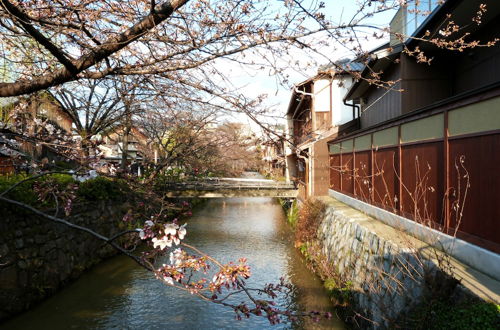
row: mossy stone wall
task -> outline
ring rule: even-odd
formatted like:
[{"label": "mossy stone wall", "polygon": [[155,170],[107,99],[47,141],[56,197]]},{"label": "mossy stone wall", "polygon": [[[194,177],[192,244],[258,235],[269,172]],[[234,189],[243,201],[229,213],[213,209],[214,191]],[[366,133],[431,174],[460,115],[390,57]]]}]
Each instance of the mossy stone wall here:
[{"label": "mossy stone wall", "polygon": [[[103,259],[116,254],[114,249],[88,234],[65,226],[37,216],[24,213],[18,214],[4,210],[0,210],[0,320],[4,319],[29,308],[38,301],[51,295],[66,284],[80,276],[82,272]],[[109,237],[123,229],[122,217],[130,207],[129,203],[105,201],[85,204],[75,206],[73,213],[68,219],[72,223],[90,228],[99,233]]]}]

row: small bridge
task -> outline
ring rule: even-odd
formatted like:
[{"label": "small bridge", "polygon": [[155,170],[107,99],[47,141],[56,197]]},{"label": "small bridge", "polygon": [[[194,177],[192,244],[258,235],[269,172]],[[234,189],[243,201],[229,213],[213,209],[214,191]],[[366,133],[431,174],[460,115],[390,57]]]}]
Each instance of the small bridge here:
[{"label": "small bridge", "polygon": [[237,197],[271,197],[294,198],[298,195],[298,191],[293,184],[288,183],[262,179],[219,178],[209,178],[201,181],[179,182],[170,182],[165,184],[164,188],[166,192],[166,197],[177,198],[214,198]]}]

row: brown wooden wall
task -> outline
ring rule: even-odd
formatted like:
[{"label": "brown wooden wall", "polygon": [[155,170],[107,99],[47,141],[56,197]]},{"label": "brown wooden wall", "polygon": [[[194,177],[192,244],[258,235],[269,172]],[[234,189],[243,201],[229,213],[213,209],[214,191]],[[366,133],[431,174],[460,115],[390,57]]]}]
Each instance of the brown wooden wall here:
[{"label": "brown wooden wall", "polygon": [[[487,135],[466,137],[449,140],[450,152],[448,170],[450,174],[450,185],[453,189],[450,194],[450,229],[454,230],[458,226],[458,236],[483,246],[488,246],[488,242],[494,242],[499,243],[500,237],[500,133]],[[464,198],[464,188],[470,178],[470,186],[466,196],[462,219],[453,207],[453,202]]]},{"label": "brown wooden wall", "polygon": [[315,126],[314,130],[324,130],[328,129],[333,126],[332,125],[331,112],[316,112],[314,113],[315,119]]},{"label": "brown wooden wall", "polygon": [[[500,74],[500,46],[497,45],[493,47],[478,47],[462,53],[454,54],[456,58],[451,60],[453,61],[453,83],[454,94],[458,94],[479,87],[498,82]],[[498,16],[477,33],[471,36],[469,40],[478,40],[484,43],[496,39],[500,34],[499,16]],[[450,55],[447,59],[450,60]],[[456,68],[460,68],[458,71]]]},{"label": "brown wooden wall", "polygon": [[310,138],[313,130],[312,124],[311,111],[311,102],[310,98],[306,98],[303,102],[300,109],[297,109],[297,112],[293,118],[293,135],[296,140],[295,143],[299,144],[305,141]]},{"label": "brown wooden wall", "polygon": [[402,183],[400,213],[404,216],[413,219],[418,219],[427,224],[434,223],[434,224],[443,225],[444,221],[442,214],[443,194],[443,174],[444,170],[443,147],[443,141],[428,143],[421,143],[401,147],[401,175]]},{"label": "brown wooden wall", "polygon": [[387,147],[372,153],[373,173],[378,173],[372,177],[373,189],[372,203],[377,206],[392,211],[399,209],[399,202],[400,198],[399,193],[399,166],[398,147]]},{"label": "brown wooden wall", "polygon": [[426,106],[435,102],[446,98],[452,96],[452,87],[451,80],[452,74],[456,69],[456,67],[452,67],[445,56],[438,57],[433,59],[432,66],[425,63],[417,63],[415,58],[402,54],[401,57],[401,64],[402,69],[401,78],[402,78],[401,87],[403,90],[401,97],[401,106],[404,114]]},{"label": "brown wooden wall", "polygon": [[[369,127],[396,117],[402,114],[401,111],[401,103],[402,93],[398,91],[401,87],[401,83],[397,82],[394,86],[393,90],[388,91],[387,89],[373,87],[370,93],[367,93],[365,102],[366,106],[362,106],[362,110],[360,118],[362,128]],[[396,65],[389,68],[383,75],[383,80],[391,81],[398,81],[401,77],[401,67]]]},{"label": "brown wooden wall", "polygon": [[309,163],[313,166],[312,171],[312,176],[310,179],[312,185],[312,192],[311,190],[313,196],[327,196],[329,187],[329,170],[328,161],[329,157],[327,141],[329,139],[323,139],[315,142],[311,148],[312,152],[312,161]]},{"label": "brown wooden wall", "polygon": [[[443,109],[441,113],[435,111],[427,117],[431,122],[421,115],[415,117],[413,123],[421,123],[422,127],[412,123],[412,118],[396,123],[391,127],[373,131],[330,142],[330,188],[418,222],[466,240],[500,254],[500,107],[500,96],[484,102],[479,96],[478,102],[454,109]],[[394,142],[380,147],[375,144],[375,135],[391,129],[395,133]],[[356,141],[366,144],[371,138],[371,149],[356,148]]]},{"label": "brown wooden wall", "polygon": [[15,170],[14,165],[14,164],[11,157],[1,156],[0,157],[0,175],[13,174]]},{"label": "brown wooden wall", "polygon": [[[437,102],[499,82],[500,72],[500,45],[489,47],[478,47],[461,52],[439,49],[430,49],[425,51],[425,55],[433,60],[431,65],[424,63],[417,63],[416,58],[403,53],[399,54],[399,62],[391,64],[382,75],[382,80],[389,81],[397,81],[392,90],[372,86],[361,96],[361,128],[367,128],[433,104]],[[473,35],[469,36],[470,40],[477,40],[484,44],[500,36],[500,16],[497,16]]]},{"label": "brown wooden wall", "polygon": [[370,181],[371,171],[371,151],[362,151],[360,152],[356,152],[356,156],[354,158],[354,195],[359,199],[365,201],[371,201],[371,185]]}]

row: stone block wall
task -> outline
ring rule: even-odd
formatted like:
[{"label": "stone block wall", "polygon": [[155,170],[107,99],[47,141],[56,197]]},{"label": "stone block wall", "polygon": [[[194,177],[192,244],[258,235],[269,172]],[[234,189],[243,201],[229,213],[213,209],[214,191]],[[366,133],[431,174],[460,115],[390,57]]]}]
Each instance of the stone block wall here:
[{"label": "stone block wall", "polygon": [[440,274],[439,268],[424,246],[415,246],[411,240],[405,241],[402,231],[400,236],[391,236],[390,231],[383,233],[384,229],[374,225],[375,220],[332,199],[328,204],[325,215],[318,229],[318,239],[323,253],[337,268],[338,273],[344,281],[352,283],[352,301],[354,310],[370,321],[365,321],[363,327],[374,328],[385,328],[420,302],[421,298],[427,289],[427,283],[432,279],[436,280]]},{"label": "stone block wall", "polygon": [[[0,320],[4,319],[28,308],[38,301],[52,294],[70,281],[77,278],[83,271],[103,259],[117,253],[113,248],[87,234],[27,213],[13,215],[10,211],[0,210]],[[100,202],[90,205],[77,205],[68,220],[72,223],[90,228],[99,233],[109,237],[119,232],[120,221],[130,206],[125,203]]]}]

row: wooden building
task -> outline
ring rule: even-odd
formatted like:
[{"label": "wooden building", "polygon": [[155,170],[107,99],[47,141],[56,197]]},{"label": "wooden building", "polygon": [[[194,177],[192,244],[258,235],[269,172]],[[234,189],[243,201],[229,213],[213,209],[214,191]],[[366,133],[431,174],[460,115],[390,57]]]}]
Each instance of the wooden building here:
[{"label": "wooden building", "polygon": [[[59,158],[58,154],[51,148],[44,144],[37,144],[31,139],[22,139],[12,131],[10,126],[15,120],[17,123],[17,129],[21,129],[30,136],[39,128],[36,120],[40,120],[46,127],[50,125],[55,129],[61,130],[70,137],[72,129],[72,119],[64,110],[61,104],[47,91],[43,91],[24,97],[18,97],[4,98],[0,104],[0,120],[2,133],[9,141],[0,141],[0,151],[2,155],[2,173],[6,174],[14,172],[17,165],[20,161],[24,162],[28,159],[40,160],[42,158],[46,158],[51,161]],[[18,140],[15,144],[9,140]]]},{"label": "wooden building", "polygon": [[352,77],[346,71],[359,69],[359,64],[348,61],[340,61],[334,66],[321,68],[316,76],[296,85],[293,89],[287,112],[288,140],[294,142],[286,147],[287,179],[295,181],[299,188],[299,198],[304,199],[310,196],[328,195],[328,179],[329,175],[328,162],[328,152],[327,141],[342,132],[348,131],[350,124],[346,126],[345,123],[351,123],[357,117],[356,108],[343,102],[343,97],[353,82]]},{"label": "wooden building", "polygon": [[[269,174],[275,178],[284,178],[286,174],[285,147],[285,139],[283,135],[279,135],[268,139],[262,143],[262,158],[264,162],[265,166],[265,172]],[[277,134],[284,134],[283,130],[276,129],[275,132]]]},{"label": "wooden building", "polygon": [[126,155],[127,157],[127,163],[131,163],[136,161],[141,162],[147,158],[152,159],[153,150],[151,147],[148,137],[137,127],[131,127],[125,140],[126,131],[122,125],[114,128],[102,136],[102,140],[103,144],[99,146],[99,148],[103,154],[105,162],[119,164],[121,163],[123,156],[123,152],[126,143],[127,149]]},{"label": "wooden building", "polygon": [[[470,33],[468,39],[486,43],[500,36],[500,2],[488,2],[488,9],[479,25],[470,23],[481,1],[448,1],[435,9],[410,38],[399,44],[386,45],[373,54],[373,60],[368,64],[372,70],[384,72],[382,79],[396,82],[391,89],[378,88],[362,80],[355,83],[346,95],[346,100],[360,105],[360,129],[347,135],[329,141],[330,163],[330,188],[333,193],[349,196],[442,231],[494,252],[500,253],[500,177],[499,173],[500,153],[500,46],[467,48],[462,51],[453,51],[439,48],[418,39],[426,35],[437,36],[451,18],[463,28],[459,33]],[[431,65],[416,62],[416,58],[401,52],[405,48],[413,50],[418,46],[428,58],[432,58]],[[369,69],[362,72],[367,78]]]}]

